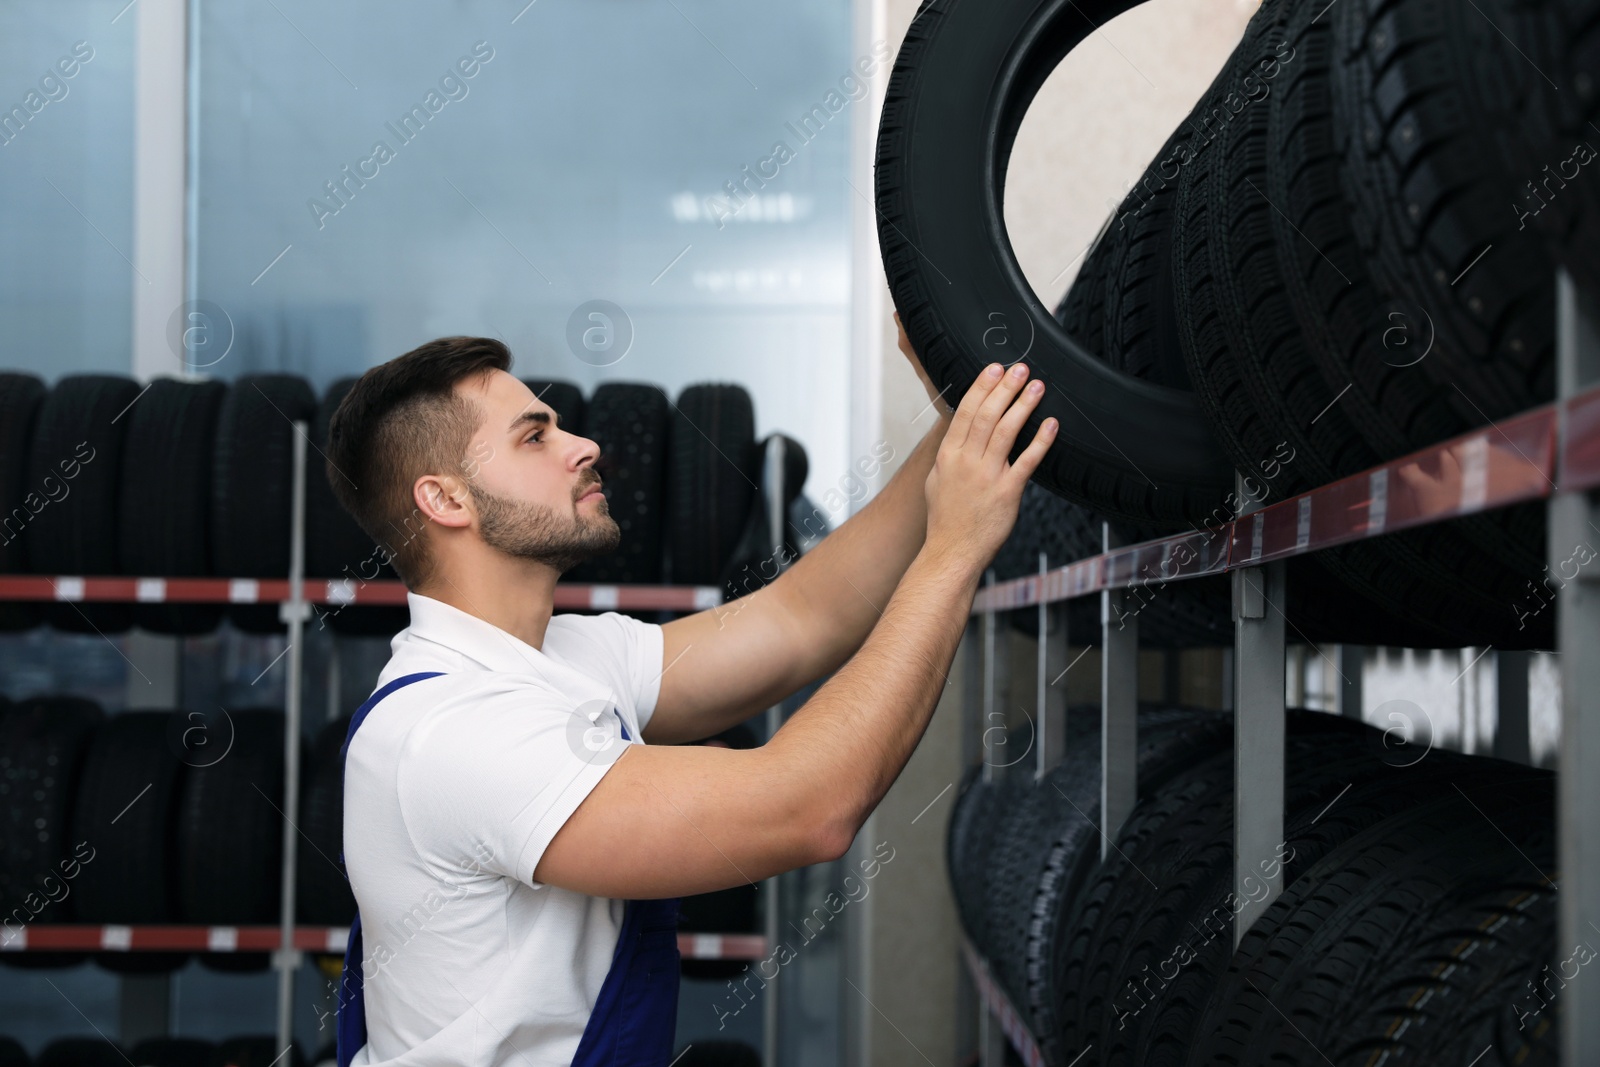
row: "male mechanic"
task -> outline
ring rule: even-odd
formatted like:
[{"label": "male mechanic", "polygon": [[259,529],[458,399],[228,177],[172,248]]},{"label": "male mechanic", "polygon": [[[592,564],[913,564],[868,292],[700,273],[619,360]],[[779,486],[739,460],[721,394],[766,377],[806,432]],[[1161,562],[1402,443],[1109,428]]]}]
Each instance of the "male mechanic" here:
[{"label": "male mechanic", "polygon": [[[359,912],[338,1000],[340,1065],[666,1065],[671,1057],[678,982],[677,897],[727,888],[841,856],[911,756],[940,696],[981,575],[1014,525],[1022,489],[1057,432],[1049,419],[1012,463],[1010,450],[1043,391],[1024,366],[986,368],[952,412],[940,402],[938,422],[872,502],[734,613],[706,611],[657,626],[619,614],[552,615],[555,585],[562,572],[619,544],[595,466],[600,453],[511,374],[509,350],[495,339],[455,337],[433,341],[365,373],[339,406],[330,426],[326,471],[341,502],[386,553],[407,586],[411,625],[397,636],[375,692],[354,716],[345,751],[343,856]],[[689,746],[748,718],[831,671],[832,676],[765,746],[750,750]],[[901,345],[936,404],[939,400],[901,330]]]}]

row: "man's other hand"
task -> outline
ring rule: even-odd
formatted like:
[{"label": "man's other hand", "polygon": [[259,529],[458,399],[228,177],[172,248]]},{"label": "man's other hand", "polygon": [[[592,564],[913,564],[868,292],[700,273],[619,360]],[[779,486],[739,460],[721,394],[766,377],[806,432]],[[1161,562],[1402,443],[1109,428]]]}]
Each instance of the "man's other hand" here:
[{"label": "man's other hand", "polygon": [[893,315],[898,329],[898,347],[904,354],[923,385],[931,402],[938,410],[940,415],[945,416],[951,415],[952,408],[950,404],[933,384],[922,363],[912,346],[897,310]]}]

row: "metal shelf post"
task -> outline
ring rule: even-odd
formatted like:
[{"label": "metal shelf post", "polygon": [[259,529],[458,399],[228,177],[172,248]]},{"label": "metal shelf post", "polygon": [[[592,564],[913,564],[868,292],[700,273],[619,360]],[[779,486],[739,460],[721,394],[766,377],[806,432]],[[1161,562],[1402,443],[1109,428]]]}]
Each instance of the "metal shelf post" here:
[{"label": "metal shelf post", "polygon": [[[1101,593],[1102,660],[1101,697],[1102,730],[1101,825],[1100,856],[1103,862],[1113,846],[1114,840],[1137,801],[1137,741],[1138,623],[1136,614],[1127,612],[1123,590],[1104,589]],[[1103,547],[1106,552],[1121,545],[1108,523],[1102,523]]]},{"label": "metal shelf post", "polygon": [[[994,780],[996,767],[991,757],[989,740],[995,709],[996,614],[993,610],[986,610],[982,617],[981,669],[982,685],[981,720],[982,779],[986,784]],[[986,572],[985,585],[992,586],[995,580],[994,572],[991,568]]]},{"label": "metal shelf post", "polygon": [[[1269,864],[1284,836],[1284,759],[1286,719],[1285,582],[1284,562],[1278,561],[1236,570],[1232,575],[1233,614],[1235,623],[1234,820],[1234,890],[1247,897],[1235,920],[1235,945],[1281,891],[1281,867]],[[1249,559],[1260,558],[1261,528],[1260,502],[1251,500],[1238,521],[1236,544],[1249,542]],[[1251,887],[1265,883],[1268,891],[1256,901]],[[1247,500],[1244,478],[1237,478],[1239,499]]]},{"label": "metal shelf post", "polygon": [[[1037,609],[1038,633],[1036,659],[1036,716],[1037,728],[1035,777],[1041,779],[1057,766],[1064,757],[1066,746],[1066,729],[1064,701],[1052,699],[1048,680],[1052,646],[1060,647],[1065,659],[1066,623],[1063,611],[1059,636],[1053,642],[1048,635],[1049,606],[1042,594]],[[1042,584],[1049,570],[1047,553],[1040,551],[1039,556],[1039,576]]]},{"label": "metal shelf post", "polygon": [[280,918],[280,946],[275,955],[279,978],[276,1033],[277,1047],[286,1051],[293,1040],[293,1010],[294,978],[302,955],[294,946],[301,736],[301,712],[304,624],[310,613],[304,590],[304,554],[307,424],[303,421],[294,421],[289,590],[289,599],[280,604],[280,618],[287,623],[288,660],[285,697],[285,774],[284,778]]},{"label": "metal shelf post", "polygon": [[[1560,650],[1561,705],[1561,742],[1558,761],[1559,946],[1591,942],[1600,928],[1600,654],[1600,566],[1579,566],[1574,578],[1564,571],[1582,546],[1590,546],[1600,518],[1590,491],[1559,491],[1550,499],[1548,531],[1551,579],[1563,583],[1557,593],[1557,646]],[[1557,381],[1559,398],[1568,399],[1600,377],[1600,313],[1594,294],[1581,292],[1570,275],[1563,269],[1557,279]],[[1564,1063],[1572,1065],[1600,1063],[1600,982],[1575,982],[1561,992],[1568,999],[1561,1018]],[[1567,442],[1566,408],[1559,407],[1558,448]]]},{"label": "metal shelf post", "polygon": [[[786,439],[775,433],[767,441],[764,455],[763,484],[766,490],[765,506],[772,543],[770,547],[775,566],[780,573],[787,567],[785,506],[787,490],[785,483]],[[775,976],[767,981],[762,1008],[762,1063],[772,1065],[778,1064],[780,1039],[779,1010],[781,985]],[[767,946],[779,943],[781,931],[781,876],[773,876],[764,880],[762,887],[767,893],[763,927]],[[783,726],[783,711],[781,702],[767,708],[766,715],[769,739]]]}]

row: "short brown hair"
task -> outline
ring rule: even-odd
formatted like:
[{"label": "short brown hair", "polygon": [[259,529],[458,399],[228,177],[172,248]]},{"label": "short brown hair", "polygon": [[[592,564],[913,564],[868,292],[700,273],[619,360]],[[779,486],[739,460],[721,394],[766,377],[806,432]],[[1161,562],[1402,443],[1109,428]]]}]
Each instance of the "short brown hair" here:
[{"label": "short brown hair", "polygon": [[346,394],[330,420],[326,453],[327,476],[338,500],[373,541],[384,549],[405,585],[414,591],[431,576],[432,566],[412,490],[418,476],[464,470],[466,452],[484,414],[479,407],[454,393],[455,383],[472,376],[510,368],[513,359],[505,343],[493,338],[456,336],[437,339],[367,371]]}]

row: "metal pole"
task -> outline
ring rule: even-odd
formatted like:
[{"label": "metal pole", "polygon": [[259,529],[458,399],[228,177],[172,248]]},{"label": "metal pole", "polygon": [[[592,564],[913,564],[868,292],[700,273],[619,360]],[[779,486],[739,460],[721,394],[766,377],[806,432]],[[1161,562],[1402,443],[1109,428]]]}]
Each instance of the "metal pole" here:
[{"label": "metal pole", "polygon": [[[1283,840],[1284,810],[1284,763],[1286,712],[1285,643],[1285,574],[1283,561],[1233,571],[1233,612],[1235,623],[1235,754],[1234,885],[1246,900],[1235,916],[1235,944],[1281,891],[1281,865],[1270,864]],[[1260,551],[1255,526],[1246,516],[1261,506],[1252,499],[1240,519],[1241,538],[1254,559]],[[1242,476],[1237,481],[1239,498],[1247,499]],[[1263,882],[1267,891],[1258,901],[1254,898]]]},{"label": "metal pole", "polygon": [[[1600,519],[1588,492],[1559,492],[1550,499],[1548,533],[1552,580],[1565,582],[1557,592],[1557,632],[1561,685],[1561,740],[1558,759],[1559,944],[1589,943],[1600,926],[1600,745],[1600,592],[1600,566],[1579,567],[1574,578],[1568,579],[1563,564],[1573,559],[1579,546],[1592,546],[1593,530]],[[1557,278],[1557,395],[1565,400],[1600,377],[1600,312],[1593,294],[1583,293],[1564,269]],[[1569,998],[1561,1017],[1564,1064],[1574,1065],[1600,1063],[1600,982],[1574,982],[1562,993]],[[1566,442],[1568,429],[1563,408],[1558,426],[1558,448]]]},{"label": "metal pole", "polygon": [[340,644],[338,634],[330,629],[328,648],[328,668],[326,692],[326,709],[325,720],[331,722],[341,718],[341,694],[342,690]]},{"label": "metal pole", "polygon": [[[982,679],[982,700],[981,743],[983,764],[981,774],[982,780],[986,783],[993,782],[995,775],[995,765],[990,758],[989,743],[989,731],[993,723],[995,700],[996,614],[992,609],[982,612],[983,628],[981,651]],[[992,586],[996,579],[991,568],[986,572],[985,587]]]},{"label": "metal pole", "polygon": [[985,1001],[980,1000],[979,1039],[980,1043],[980,1067],[1005,1067],[1007,1042],[998,1018]]},{"label": "metal pole", "polygon": [[1497,651],[1495,655],[1496,677],[1496,729],[1492,754],[1498,758],[1531,765],[1529,669],[1530,653],[1523,651]]},{"label": "metal pole", "polygon": [[[768,525],[772,540],[771,549],[776,568],[780,571],[786,566],[786,517],[784,513],[787,489],[784,483],[786,441],[781,435],[773,434],[767,441],[764,459],[764,479]],[[767,984],[762,1013],[762,1063],[776,1066],[779,1057],[780,1019],[779,986],[775,975]],[[770,953],[780,939],[782,898],[780,876],[772,876],[763,881],[767,896],[763,922],[766,950]],[[784,720],[781,702],[768,708],[766,714],[769,740],[781,727]]]},{"label": "metal pole", "polygon": [[[1061,632],[1053,642],[1048,634],[1049,611],[1041,595],[1041,602],[1038,606],[1038,632],[1036,667],[1036,712],[1038,728],[1036,759],[1036,778],[1042,778],[1059,764],[1065,753],[1065,702],[1053,698],[1048,680],[1051,661],[1050,650],[1052,645],[1065,646],[1065,612],[1062,613]],[[1039,552],[1039,572],[1042,579],[1048,572],[1048,558],[1046,553]]]},{"label": "metal pole", "polygon": [[[1101,595],[1102,655],[1102,697],[1101,858],[1104,862],[1115,838],[1137,801],[1137,707],[1138,625],[1136,613],[1126,611],[1123,591],[1106,589]],[[1103,544],[1106,552],[1119,545],[1109,523],[1102,523]]]},{"label": "metal pole", "polygon": [[301,696],[303,665],[303,629],[309,610],[304,594],[304,546],[307,427],[305,421],[294,421],[289,599],[280,605],[280,619],[287,623],[288,659],[285,706],[285,775],[284,779],[280,922],[280,946],[275,958],[279,973],[276,1036],[278,1049],[287,1050],[293,1040],[293,1007],[294,977],[300,961],[294,942],[301,734]]}]

